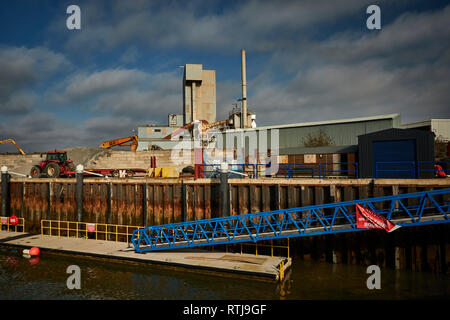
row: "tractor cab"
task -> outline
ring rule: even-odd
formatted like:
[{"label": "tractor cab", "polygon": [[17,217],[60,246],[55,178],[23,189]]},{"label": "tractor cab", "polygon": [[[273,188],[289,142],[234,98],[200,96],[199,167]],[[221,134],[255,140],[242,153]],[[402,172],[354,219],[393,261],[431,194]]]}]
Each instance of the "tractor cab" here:
[{"label": "tractor cab", "polygon": [[67,161],[67,152],[65,151],[58,151],[54,150],[56,151],[51,151],[46,154],[46,161],[54,161],[63,162]]},{"label": "tractor cab", "polygon": [[47,152],[45,160],[40,162],[39,164],[32,167],[30,174],[34,179],[43,175],[47,177],[52,178],[63,176],[71,176],[75,169],[72,160],[67,160],[67,151],[61,151],[56,150]]}]

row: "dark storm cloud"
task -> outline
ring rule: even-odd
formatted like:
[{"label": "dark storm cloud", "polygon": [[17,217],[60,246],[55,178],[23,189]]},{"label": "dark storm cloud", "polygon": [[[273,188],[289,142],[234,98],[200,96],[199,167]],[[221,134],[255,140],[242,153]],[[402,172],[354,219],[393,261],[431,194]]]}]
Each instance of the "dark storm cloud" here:
[{"label": "dark storm cloud", "polygon": [[[270,52],[271,57],[254,79],[248,79],[249,106],[256,112],[259,124],[271,124],[340,118],[398,112],[407,120],[435,117],[448,117],[447,109],[448,63],[448,41],[450,29],[446,27],[450,17],[450,7],[430,12],[406,12],[389,24],[383,24],[381,32],[372,32],[364,28],[330,30],[329,26],[343,19],[353,20],[357,17],[366,17],[365,9],[369,3],[358,1],[335,2],[323,1],[286,1],[281,3],[270,1],[249,1],[238,3],[219,12],[214,10],[212,4],[173,1],[170,6],[152,5],[144,2],[126,3],[114,2],[95,19],[89,17],[98,12],[101,4],[91,4],[86,8],[90,33],[80,33],[69,39],[66,46],[72,50],[109,50],[125,44],[135,43],[152,48],[176,49],[187,48],[196,50],[236,52],[243,47],[250,53]],[[92,107],[97,110],[110,110],[115,114],[151,112],[159,119],[166,117],[154,105],[179,104],[180,95],[170,94],[164,99],[164,86],[158,86],[153,90],[127,90],[124,94],[114,93],[100,96]],[[240,94],[239,74],[236,81],[217,82],[217,97],[218,115],[225,117]],[[328,29],[329,36],[317,39],[313,36],[322,29]],[[382,9],[387,11],[396,5],[389,2],[378,2]],[[178,90],[179,86],[175,78],[172,85]],[[252,61],[247,60],[247,67],[251,69]]]},{"label": "dark storm cloud", "polygon": [[109,69],[91,73],[82,72],[67,78],[63,84],[59,84],[48,92],[48,96],[53,102],[69,106],[75,103],[83,105],[88,112],[128,117],[137,121],[141,124],[148,122],[167,124],[167,113],[181,113],[182,94],[180,88],[182,74],[178,70],[173,72],[148,73],[134,69]]},{"label": "dark storm cloud", "polygon": [[42,47],[35,48],[15,47],[0,47],[0,111],[4,114],[16,114],[20,115],[31,111],[35,105],[36,97],[34,93],[30,91],[36,84],[54,74],[60,72],[61,69],[67,68],[71,65],[64,56]]},{"label": "dark storm cloud", "polygon": [[[78,146],[93,147],[97,147],[104,141],[119,137],[128,136],[132,134],[132,130],[135,126],[135,122],[126,117],[103,117],[91,118],[81,123],[74,123],[68,120],[62,120],[50,113],[32,113],[28,114],[14,123],[0,123],[0,137],[13,137],[23,150],[28,153],[35,152],[43,152],[54,149],[64,149]],[[14,148],[8,145],[2,145],[0,148],[1,152],[9,151],[16,152]]]},{"label": "dark storm cloud", "polygon": [[[350,117],[397,113],[401,113],[403,121],[415,121],[433,118],[450,118],[450,49],[449,44],[450,32],[447,26],[450,19],[450,5],[442,10],[420,13],[405,13],[390,24],[384,26],[380,32],[358,34],[337,32],[330,38],[320,41],[308,41],[301,48],[276,52],[272,58],[267,69],[259,76],[250,81],[248,87],[250,94],[249,102],[257,106],[257,118],[264,123],[273,124],[308,121],[337,119]],[[272,81],[283,72],[294,75],[286,81]]]},{"label": "dark storm cloud", "polygon": [[[450,84],[450,27],[450,6],[434,11],[407,11],[388,22],[382,21],[382,30],[376,31],[366,30],[365,23],[367,1],[249,1],[232,3],[218,8],[217,3],[200,1],[173,1],[169,2],[131,1],[82,2],[82,32],[66,33],[63,17],[57,17],[47,30],[48,34],[62,40],[63,54],[46,48],[0,47],[0,109],[5,116],[0,123],[0,136],[15,137],[25,149],[38,150],[76,146],[96,146],[104,140],[130,135],[134,127],[149,123],[167,124],[167,113],[182,113],[181,71],[148,71],[138,62],[154,58],[153,53],[159,51],[151,70],[167,70],[164,51],[185,58],[185,51],[190,51],[190,56],[220,53],[222,57],[237,54],[242,47],[247,50],[248,107],[257,114],[256,121],[258,125],[327,120],[384,114],[401,113],[403,121],[417,121],[432,118],[449,118]],[[217,70],[217,119],[224,119],[241,93],[240,74],[220,80],[225,66],[207,66]],[[62,112],[77,110],[85,115],[77,119],[62,119],[51,111],[41,111],[41,104]],[[120,64],[95,60],[106,53],[115,55],[120,63],[133,64],[133,68],[127,68]],[[378,3],[385,14],[394,4],[382,1]],[[86,56],[89,63],[80,63],[77,56]],[[349,27],[358,18],[364,25]],[[74,71],[72,64],[69,59],[79,63]],[[265,57],[256,65],[259,55]],[[239,71],[240,62],[238,58],[236,62]]]}]

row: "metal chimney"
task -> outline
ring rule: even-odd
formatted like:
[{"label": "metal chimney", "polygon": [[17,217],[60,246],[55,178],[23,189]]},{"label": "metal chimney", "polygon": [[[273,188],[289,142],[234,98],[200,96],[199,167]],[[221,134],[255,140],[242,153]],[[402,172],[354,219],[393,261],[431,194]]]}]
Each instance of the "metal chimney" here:
[{"label": "metal chimney", "polygon": [[246,80],[246,66],[245,51],[243,48],[241,51],[241,55],[242,75],[242,99],[241,120],[241,128],[243,128],[247,127],[247,101]]}]

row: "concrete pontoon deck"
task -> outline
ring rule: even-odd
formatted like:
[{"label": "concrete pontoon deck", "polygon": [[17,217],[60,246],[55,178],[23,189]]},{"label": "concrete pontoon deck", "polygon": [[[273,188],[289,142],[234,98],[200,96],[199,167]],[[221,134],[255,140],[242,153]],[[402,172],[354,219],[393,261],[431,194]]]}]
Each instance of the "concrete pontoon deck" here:
[{"label": "concrete pontoon deck", "polygon": [[133,246],[122,242],[62,237],[15,232],[0,231],[0,245],[18,247],[26,249],[37,246],[43,253],[47,251],[121,261],[156,264],[174,267],[187,268],[193,271],[197,270],[206,271],[227,275],[241,276],[255,278],[262,280],[276,281],[280,280],[280,263],[284,263],[284,272],[288,271],[292,263],[291,258],[236,253],[190,249],[186,249],[141,253],[136,253]]}]

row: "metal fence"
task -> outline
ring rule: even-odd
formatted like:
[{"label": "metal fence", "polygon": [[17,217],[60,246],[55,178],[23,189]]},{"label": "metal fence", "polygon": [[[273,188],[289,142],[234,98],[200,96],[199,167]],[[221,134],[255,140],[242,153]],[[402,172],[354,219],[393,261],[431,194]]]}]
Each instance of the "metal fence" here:
[{"label": "metal fence", "polygon": [[[232,164],[228,164],[228,168],[231,174],[235,173],[236,174],[240,174],[246,176],[250,178],[256,178],[256,170],[254,164],[234,164],[230,163]],[[221,164],[203,164],[199,165],[198,164],[197,178],[211,178],[216,177],[220,171]]]},{"label": "metal fence", "polygon": [[[295,178],[305,177],[318,178],[342,177],[342,176],[355,178],[359,178],[359,168],[357,162],[334,162],[332,163],[279,163],[273,166],[269,164],[229,164],[229,168],[231,172],[244,174],[250,178],[270,177]],[[215,177],[220,169],[220,164],[201,164],[203,165],[198,165],[197,178],[203,177],[208,178]]]},{"label": "metal fence", "polygon": [[444,177],[448,176],[450,173],[450,161],[392,161],[388,162],[375,162],[375,178],[412,178],[417,179],[423,178],[424,174],[428,172],[433,172],[435,178]]},{"label": "metal fence", "polygon": [[[279,163],[273,166],[270,164],[229,164],[230,173],[239,173],[250,178],[275,177],[288,179],[293,178],[319,178],[324,179],[336,177],[359,178],[359,164],[356,162],[327,162],[325,163]],[[444,177],[450,174],[450,161],[387,161],[385,162],[376,162],[375,167],[374,178],[423,178],[425,172],[435,172],[434,177]],[[220,164],[203,164],[198,166],[199,168],[197,178],[204,177],[208,178],[215,177],[220,170]]]},{"label": "metal fence", "polygon": [[18,223],[16,224],[11,224],[10,217],[1,217],[0,220],[1,227],[1,231],[20,232],[25,232],[25,219],[20,217],[18,217]]},{"label": "metal fence", "polygon": [[[359,166],[357,162],[334,162],[332,163],[324,163],[322,166],[322,178],[330,177],[336,174],[339,176],[345,176],[349,177],[358,178],[359,176]],[[329,166],[333,167],[331,168],[333,169],[328,169]],[[338,169],[335,168],[336,165]]]},{"label": "metal fence", "polygon": [[43,235],[63,237],[102,240],[120,242],[130,242],[133,231],[144,228],[143,226],[116,225],[112,224],[92,223],[71,221],[49,220],[42,219],[41,222],[41,234]]},{"label": "metal fence", "polygon": [[418,164],[418,178],[422,177],[424,172],[433,172],[435,173],[435,177],[441,177],[448,176],[450,173],[450,161],[419,161]]},{"label": "metal fence", "polygon": [[[390,161],[386,162],[375,162],[375,178],[381,178],[385,177],[392,178],[416,178],[416,166],[414,161]],[[382,173],[388,173],[387,175]]]}]

